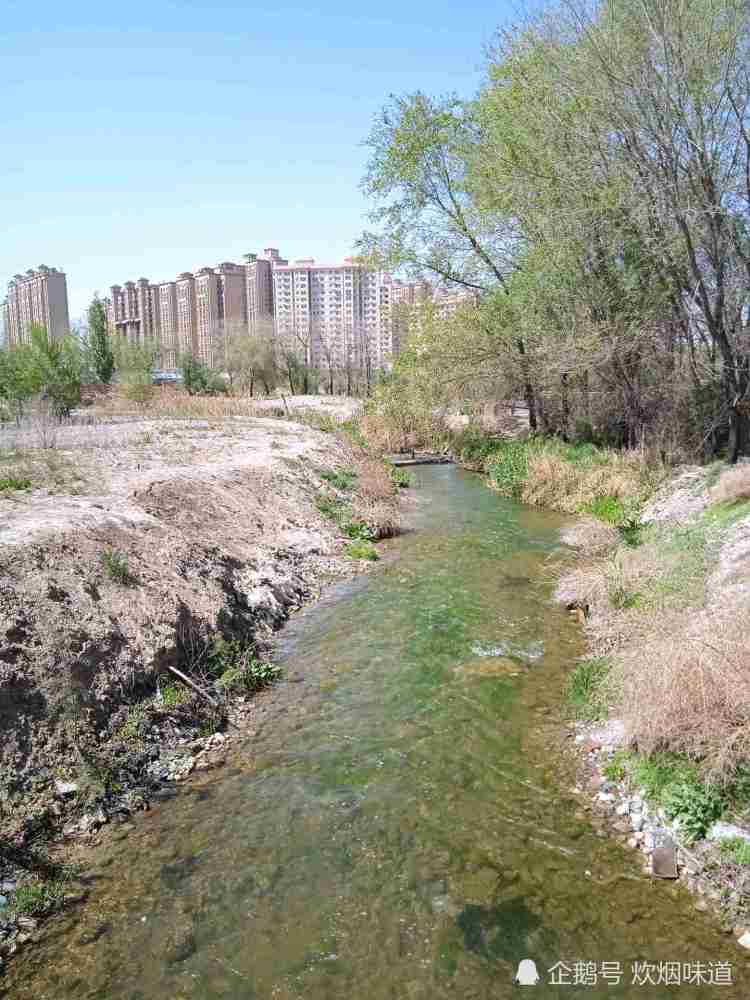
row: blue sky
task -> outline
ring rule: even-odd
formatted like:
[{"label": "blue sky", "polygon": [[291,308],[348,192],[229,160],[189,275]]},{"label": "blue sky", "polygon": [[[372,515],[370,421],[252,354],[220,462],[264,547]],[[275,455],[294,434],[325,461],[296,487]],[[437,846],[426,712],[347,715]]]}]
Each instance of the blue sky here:
[{"label": "blue sky", "polygon": [[245,252],[275,245],[288,256],[336,260],[347,254],[365,223],[366,204],[358,188],[367,153],[362,146],[373,116],[390,92],[473,93],[481,77],[483,52],[510,6],[505,1],[385,0],[371,6],[336,0],[318,4],[137,0],[124,4],[4,0],[0,34],[0,98],[4,121],[0,177],[0,296],[13,273],[44,263],[66,270],[72,318],[82,316],[93,292],[141,275],[159,282],[196,267],[238,258]]}]

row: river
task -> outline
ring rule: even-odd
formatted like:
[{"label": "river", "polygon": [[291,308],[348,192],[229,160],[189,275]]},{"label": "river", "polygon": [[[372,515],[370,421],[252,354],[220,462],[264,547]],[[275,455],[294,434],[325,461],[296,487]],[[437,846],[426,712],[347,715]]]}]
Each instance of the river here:
[{"label": "river", "polygon": [[[560,750],[563,676],[583,647],[577,625],[550,601],[562,518],[517,505],[489,492],[478,477],[447,466],[419,467],[410,532],[386,546],[386,559],[371,575],[331,587],[321,601],[295,617],[278,640],[285,679],[263,698],[262,727],[224,770],[179,790],[177,797],[133,823],[128,836],[109,844],[95,863],[89,900],[82,909],[51,922],[44,941],[11,969],[6,995],[13,1000],[207,1000],[217,998],[300,1000],[478,1000],[516,996],[515,975],[540,979],[530,997],[745,997],[750,995],[746,958],[679,885],[644,877],[641,857],[597,836],[572,789],[572,764]],[[648,985],[670,976],[682,985]]]}]

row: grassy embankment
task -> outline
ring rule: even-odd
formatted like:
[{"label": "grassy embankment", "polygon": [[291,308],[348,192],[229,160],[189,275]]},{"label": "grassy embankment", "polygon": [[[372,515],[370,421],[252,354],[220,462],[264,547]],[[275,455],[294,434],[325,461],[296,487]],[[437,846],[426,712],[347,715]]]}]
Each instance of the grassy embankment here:
[{"label": "grassy embankment", "polygon": [[[688,843],[703,836],[714,821],[723,818],[747,823],[750,818],[750,684],[746,668],[750,631],[750,607],[741,593],[730,589],[735,580],[716,577],[722,545],[731,539],[731,528],[750,515],[750,468],[707,470],[703,484],[714,479],[705,510],[662,522],[641,524],[643,505],[667,479],[670,471],[641,452],[621,453],[583,446],[541,441],[509,444],[488,452],[483,464],[491,484],[505,494],[526,502],[591,516],[580,522],[572,534],[583,555],[579,565],[561,580],[557,596],[569,607],[583,610],[592,654],[575,666],[566,696],[573,714],[581,720],[623,719],[628,744],[609,765],[609,777],[645,791],[647,800],[679,823],[680,833]],[[738,863],[750,863],[750,851],[729,841],[721,847]]]},{"label": "grassy embankment", "polygon": [[[673,470],[645,451],[623,452],[544,439],[499,442],[471,429],[432,444],[446,446],[463,465],[486,474],[489,486],[519,501],[583,516],[567,537],[580,550],[579,564],[560,581],[557,598],[584,618],[591,654],[573,668],[566,694],[569,710],[576,719],[594,722],[616,717],[624,722],[627,744],[609,765],[609,778],[626,781],[678,824],[686,842],[702,836],[719,817],[750,825],[750,676],[745,668],[750,647],[750,607],[735,579],[716,577],[722,545],[732,538],[732,528],[750,515],[750,468],[722,469],[720,462],[695,479],[696,491],[708,488],[708,503],[702,511],[644,525],[640,518],[647,503],[662,487],[668,495]],[[721,849],[736,864],[750,864],[750,848],[728,840]]]}]

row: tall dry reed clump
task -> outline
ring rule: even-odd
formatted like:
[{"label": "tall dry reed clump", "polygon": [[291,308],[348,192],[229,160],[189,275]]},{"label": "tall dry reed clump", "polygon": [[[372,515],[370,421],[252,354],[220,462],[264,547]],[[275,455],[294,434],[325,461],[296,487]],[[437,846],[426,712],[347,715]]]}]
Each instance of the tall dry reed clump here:
[{"label": "tall dry reed clump", "polygon": [[359,430],[372,450],[380,454],[397,453],[419,449],[428,449],[434,447],[446,438],[447,429],[441,418],[428,412],[424,413],[406,413],[397,415],[368,411],[359,420]]},{"label": "tall dry reed clump", "polygon": [[750,499],[750,463],[744,463],[725,470],[716,484],[710,492],[711,501],[715,503],[722,502],[736,502]]},{"label": "tall dry reed clump", "polygon": [[603,450],[582,453],[581,457],[576,457],[576,449],[558,450],[552,447],[529,452],[526,478],[519,497],[524,502],[572,513],[579,512],[603,498],[610,498],[624,502],[641,500],[651,489],[651,482],[661,475],[661,464],[642,450],[623,452]]},{"label": "tall dry reed clump", "polygon": [[397,501],[398,489],[393,481],[388,468],[383,462],[370,456],[361,447],[351,446],[352,465],[357,474],[357,487],[352,502],[354,516],[368,524],[378,539],[393,537],[398,534],[399,528],[398,506]]},{"label": "tall dry reed clump", "polygon": [[628,648],[617,657],[612,673],[613,685],[618,690],[624,719],[630,738],[640,751],[648,753],[666,749],[702,759],[707,773],[714,778],[730,777],[740,761],[750,757],[750,609],[742,608],[720,613],[707,611],[683,614],[663,623],[662,634]]},{"label": "tall dry reed clump", "polygon": [[151,418],[201,418],[218,419],[235,416],[255,416],[257,400],[252,397],[238,396],[207,396],[191,395],[185,391],[166,386],[157,387],[148,400],[141,404],[135,403],[122,392],[115,390],[110,396],[96,404],[96,412],[103,417],[118,416],[147,416]]}]

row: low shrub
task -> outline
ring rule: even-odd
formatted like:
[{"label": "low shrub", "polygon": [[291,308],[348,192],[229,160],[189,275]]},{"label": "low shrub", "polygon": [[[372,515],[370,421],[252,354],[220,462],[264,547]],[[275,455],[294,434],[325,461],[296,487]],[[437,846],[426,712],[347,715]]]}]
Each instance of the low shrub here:
[{"label": "low shrub", "polygon": [[719,818],[728,806],[730,799],[728,787],[709,783],[703,778],[699,763],[679,754],[658,752],[651,754],[621,752],[617,761],[617,770],[629,776],[632,784],[642,792],[652,805],[662,808],[668,818],[675,821],[684,839],[691,842],[704,836],[711,824]]},{"label": "low shrub", "polygon": [[691,842],[704,836],[709,826],[721,816],[727,804],[726,796],[718,789],[693,780],[677,782],[667,787],[663,793],[661,799],[666,815],[678,823],[681,833]]}]

